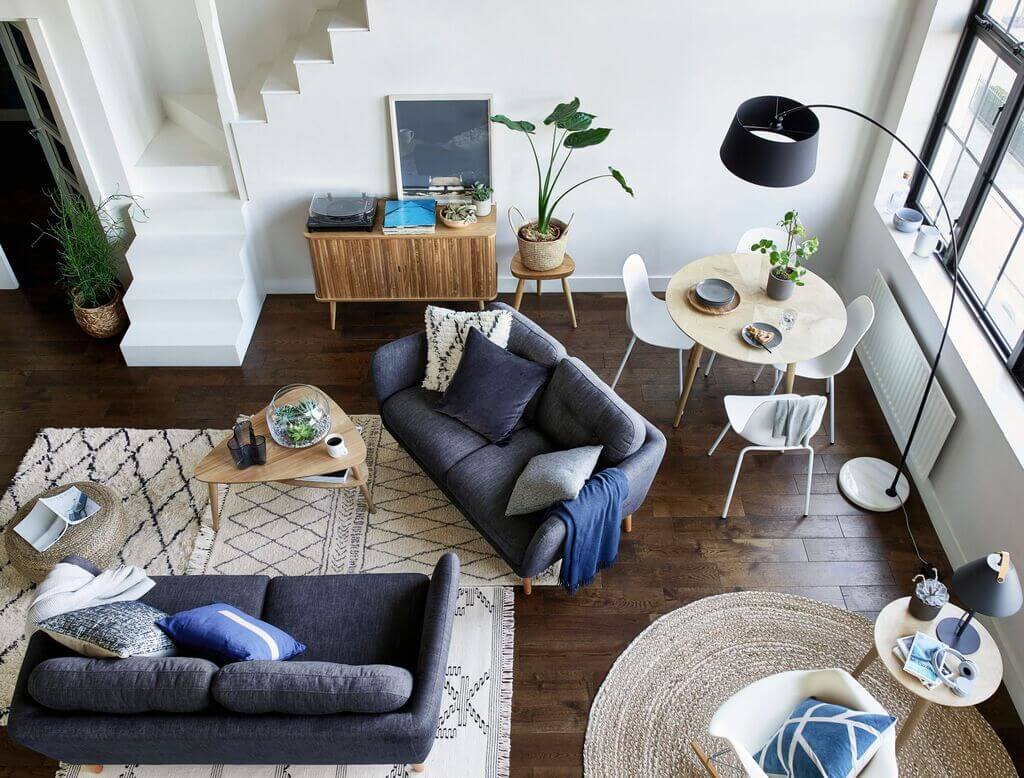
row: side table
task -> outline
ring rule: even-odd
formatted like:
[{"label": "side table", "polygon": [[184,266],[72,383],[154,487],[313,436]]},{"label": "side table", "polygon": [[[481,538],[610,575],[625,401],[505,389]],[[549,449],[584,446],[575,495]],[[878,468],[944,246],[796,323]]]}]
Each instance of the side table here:
[{"label": "side table", "polygon": [[510,269],[511,273],[518,281],[513,307],[518,311],[520,308],[527,280],[534,280],[536,284],[536,292],[540,296],[543,280],[561,280],[563,290],[566,300],[573,329],[577,328],[577,321],[568,279],[575,271],[575,262],[569,254],[565,254],[562,264],[550,270],[542,271],[532,270],[523,265],[519,251],[511,258]]},{"label": "side table", "polygon": [[969,695],[960,697],[943,684],[929,691],[917,678],[903,670],[903,662],[892,651],[897,639],[920,632],[935,637],[935,624],[945,618],[958,618],[964,614],[963,610],[951,604],[945,605],[934,620],[927,622],[916,619],[908,612],[909,597],[904,597],[888,604],[879,614],[875,622],[873,646],[852,673],[855,678],[862,674],[875,658],[881,659],[886,669],[895,680],[918,698],[897,736],[896,743],[897,753],[911,736],[918,722],[932,704],[950,707],[968,707],[977,705],[990,697],[998,688],[1002,680],[1003,666],[1000,651],[985,626],[975,620],[972,623],[981,635],[981,645],[978,651],[966,657],[978,665],[979,673]]}]

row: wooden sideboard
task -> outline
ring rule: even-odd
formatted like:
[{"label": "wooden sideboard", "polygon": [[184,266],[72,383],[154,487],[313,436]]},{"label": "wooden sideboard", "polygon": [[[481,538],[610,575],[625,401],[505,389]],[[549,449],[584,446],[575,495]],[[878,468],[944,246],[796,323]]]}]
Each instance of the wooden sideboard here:
[{"label": "wooden sideboard", "polygon": [[426,235],[384,235],[382,227],[385,203],[382,199],[378,204],[376,219],[372,232],[306,232],[316,289],[315,300],[330,304],[330,328],[336,327],[336,302],[344,301],[476,300],[480,307],[497,296],[497,267],[495,251],[496,208],[472,225],[459,229],[445,227],[438,218],[435,233]]}]

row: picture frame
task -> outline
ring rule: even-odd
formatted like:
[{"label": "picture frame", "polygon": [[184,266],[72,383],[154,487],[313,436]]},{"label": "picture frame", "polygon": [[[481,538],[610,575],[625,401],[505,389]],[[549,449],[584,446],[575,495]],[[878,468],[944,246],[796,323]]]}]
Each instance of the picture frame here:
[{"label": "picture frame", "polygon": [[493,187],[492,138],[490,117],[492,113],[492,96],[488,94],[413,94],[409,95],[389,95],[387,99],[394,165],[395,187],[398,199],[430,198],[443,202],[468,199],[468,193],[476,180]]}]

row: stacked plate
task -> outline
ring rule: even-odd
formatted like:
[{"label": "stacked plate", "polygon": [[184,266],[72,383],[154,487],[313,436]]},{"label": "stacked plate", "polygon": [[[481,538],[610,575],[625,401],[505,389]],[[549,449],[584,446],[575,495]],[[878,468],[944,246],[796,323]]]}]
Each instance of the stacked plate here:
[{"label": "stacked plate", "polygon": [[736,291],[732,284],[722,279],[710,278],[698,282],[693,290],[698,301],[703,305],[714,308],[719,308],[727,306],[735,299]]}]

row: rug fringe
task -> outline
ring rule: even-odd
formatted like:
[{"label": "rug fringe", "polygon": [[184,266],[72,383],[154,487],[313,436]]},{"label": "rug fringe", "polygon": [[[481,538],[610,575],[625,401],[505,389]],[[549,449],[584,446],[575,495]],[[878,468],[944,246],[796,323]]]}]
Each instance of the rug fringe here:
[{"label": "rug fringe", "polygon": [[205,573],[206,567],[213,550],[216,534],[211,527],[205,523],[201,524],[197,533],[193,549],[189,556],[186,567],[186,575],[199,575]]},{"label": "rug fringe", "polygon": [[497,778],[508,778],[510,773],[511,722],[512,714],[515,621],[514,616],[514,587],[502,587],[502,617],[501,676],[499,716],[500,733],[497,760]]}]

